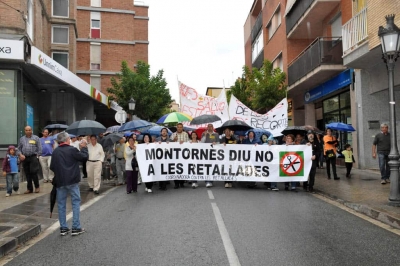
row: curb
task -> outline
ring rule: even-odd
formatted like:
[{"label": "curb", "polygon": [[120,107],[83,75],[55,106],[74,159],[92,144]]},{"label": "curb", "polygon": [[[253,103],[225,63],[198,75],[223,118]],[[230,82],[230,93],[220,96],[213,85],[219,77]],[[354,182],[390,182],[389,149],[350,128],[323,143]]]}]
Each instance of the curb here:
[{"label": "curb", "polygon": [[[3,226],[6,227],[10,227],[10,229],[4,232],[4,237],[1,238],[0,243],[0,258],[4,257],[8,253],[14,250],[19,246],[26,242],[41,232],[41,224],[15,224],[12,226]],[[0,223],[0,227],[4,227],[1,225]]]},{"label": "curb", "polygon": [[341,204],[355,211],[386,224],[394,228],[399,229],[400,229],[400,219],[392,216],[382,211],[372,208],[367,205],[356,203],[349,202],[338,198],[337,196],[326,193],[320,190],[316,190],[318,193],[318,195],[322,196],[336,202]]}]

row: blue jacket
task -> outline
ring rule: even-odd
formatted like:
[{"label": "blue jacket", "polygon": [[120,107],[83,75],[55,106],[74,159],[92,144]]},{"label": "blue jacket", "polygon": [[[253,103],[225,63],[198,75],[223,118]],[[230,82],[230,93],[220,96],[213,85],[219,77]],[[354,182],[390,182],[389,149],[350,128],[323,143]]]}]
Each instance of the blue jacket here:
[{"label": "blue jacket", "polygon": [[247,138],[243,140],[242,144],[254,144],[252,145],[256,144],[260,144],[258,140],[257,141],[255,137],[251,142],[249,138]]},{"label": "blue jacket", "polygon": [[54,172],[55,176],[54,178],[55,184],[53,183],[56,187],[60,187],[75,184],[80,182],[81,178],[79,166],[79,162],[83,162],[87,160],[89,156],[88,151],[86,147],[81,149],[80,151],[74,147],[67,144],[62,144],[54,150],[52,156],[51,164],[50,165],[50,169]]}]

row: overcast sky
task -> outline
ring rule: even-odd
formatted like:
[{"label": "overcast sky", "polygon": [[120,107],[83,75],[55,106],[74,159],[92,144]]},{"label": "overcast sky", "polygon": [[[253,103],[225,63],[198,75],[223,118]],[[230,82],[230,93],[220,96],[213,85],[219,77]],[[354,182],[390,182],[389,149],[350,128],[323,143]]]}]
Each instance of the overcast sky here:
[{"label": "overcast sky", "polygon": [[153,76],[158,70],[163,69],[172,98],[179,102],[179,93],[177,79],[189,86],[194,88],[200,93],[205,94],[207,87],[230,87],[241,74],[244,63],[244,41],[243,26],[254,0],[144,0],[149,7],[149,62]]}]

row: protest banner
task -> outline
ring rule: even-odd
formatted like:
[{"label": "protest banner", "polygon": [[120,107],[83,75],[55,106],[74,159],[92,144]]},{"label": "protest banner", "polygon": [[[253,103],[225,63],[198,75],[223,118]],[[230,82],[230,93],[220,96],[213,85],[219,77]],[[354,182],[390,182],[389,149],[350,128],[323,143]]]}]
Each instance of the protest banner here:
[{"label": "protest banner", "polygon": [[312,151],[311,146],[305,145],[239,145],[233,144],[224,146],[223,144],[214,145],[203,143],[151,143],[151,144],[139,144],[136,151],[139,167],[143,182],[163,181],[167,180],[230,181],[282,182],[297,181],[307,181],[312,163]]},{"label": "protest banner", "polygon": [[[188,86],[178,81],[180,93],[180,111],[189,115],[194,118],[195,117],[206,114],[211,114],[219,116],[222,120],[217,122],[212,123],[214,127],[218,127],[222,125],[225,121],[229,120],[228,104],[226,99],[225,90],[223,89],[220,94],[217,98],[209,96],[199,94],[195,89]],[[186,126],[195,128],[208,126],[206,125],[199,125],[193,126],[188,122],[183,124]]]},{"label": "protest banner", "polygon": [[241,120],[253,128],[257,128],[264,129],[270,132],[275,136],[282,136],[281,132],[287,127],[288,123],[288,112],[287,114],[288,106],[287,99],[285,98],[280,102],[272,109],[265,114],[260,114],[253,111],[242,103],[237,98],[232,95],[230,100],[229,107],[229,114],[231,119]]}]

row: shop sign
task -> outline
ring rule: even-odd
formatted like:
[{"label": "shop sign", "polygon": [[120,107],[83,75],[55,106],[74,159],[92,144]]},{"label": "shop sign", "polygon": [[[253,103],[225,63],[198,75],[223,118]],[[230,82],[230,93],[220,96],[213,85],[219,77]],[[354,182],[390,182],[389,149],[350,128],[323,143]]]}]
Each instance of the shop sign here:
[{"label": "shop sign", "polygon": [[24,61],[24,42],[22,41],[16,40],[0,39],[0,59],[20,60]]},{"label": "shop sign", "polygon": [[352,77],[353,69],[349,69],[342,72],[338,75],[322,84],[315,88],[307,92],[306,92],[304,97],[305,103],[310,103],[331,93],[349,85],[352,83]]}]

